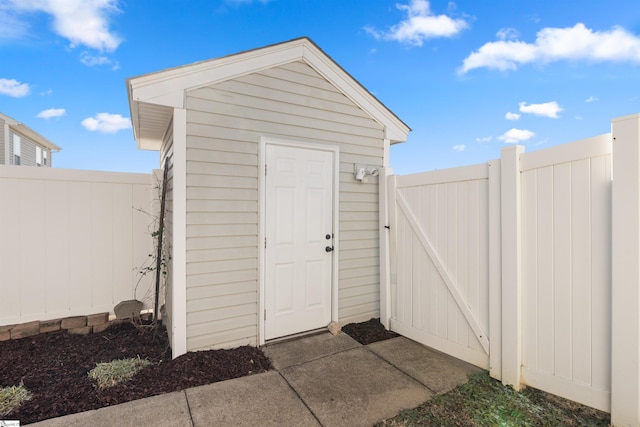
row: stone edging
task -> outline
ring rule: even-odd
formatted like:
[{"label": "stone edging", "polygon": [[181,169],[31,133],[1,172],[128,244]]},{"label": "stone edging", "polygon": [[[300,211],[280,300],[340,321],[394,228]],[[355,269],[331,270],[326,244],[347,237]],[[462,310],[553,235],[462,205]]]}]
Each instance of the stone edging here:
[{"label": "stone edging", "polygon": [[83,335],[102,332],[111,324],[108,312],[104,312],[85,316],[75,316],[51,320],[41,321],[34,321],[21,324],[0,326],[0,342],[27,337],[39,334],[65,330],[69,333]]}]

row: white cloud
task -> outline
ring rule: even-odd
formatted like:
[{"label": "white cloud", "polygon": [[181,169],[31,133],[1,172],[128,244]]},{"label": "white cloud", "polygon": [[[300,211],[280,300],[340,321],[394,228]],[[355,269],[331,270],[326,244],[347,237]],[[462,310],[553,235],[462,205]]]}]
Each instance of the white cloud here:
[{"label": "white cloud", "polygon": [[421,46],[425,39],[441,37],[453,37],[468,27],[468,23],[462,19],[455,19],[443,14],[439,15],[432,14],[428,0],[410,0],[410,4],[395,4],[398,9],[406,12],[406,18],[399,23],[393,26],[386,32],[377,30],[370,27],[364,29],[376,38],[380,38],[402,42],[417,46]]},{"label": "white cloud", "polygon": [[527,113],[551,118],[559,118],[558,113],[564,110],[561,108],[556,101],[549,102],[540,104],[529,104],[528,106],[526,102],[519,102],[519,111],[523,113]]},{"label": "white cloud", "polygon": [[84,64],[88,66],[106,65],[111,64],[112,61],[108,58],[102,55],[94,56],[87,52],[83,52],[80,57],[80,61]]},{"label": "white cloud", "polygon": [[497,138],[507,143],[516,143],[528,140],[536,134],[534,132],[527,130],[512,128],[506,132],[501,136]]},{"label": "white cloud", "polygon": [[493,137],[491,136],[487,136],[483,137],[477,137],[476,140],[477,142],[484,143],[492,141]]},{"label": "white cloud", "polygon": [[98,113],[95,117],[87,118],[81,122],[83,127],[90,131],[95,131],[105,133],[114,133],[126,129],[131,128],[131,122],[129,118],[122,117],[120,114]]},{"label": "white cloud", "polygon": [[50,109],[44,110],[37,114],[36,117],[45,119],[56,118],[60,117],[66,114],[66,110],[64,109],[60,109],[52,108]]},{"label": "white cloud", "polygon": [[0,94],[18,98],[26,96],[30,93],[30,86],[26,83],[22,83],[14,79],[10,79],[0,78]]},{"label": "white cloud", "polygon": [[538,32],[534,44],[516,40],[501,40],[487,43],[464,59],[462,67],[458,71],[463,74],[473,69],[482,67],[501,70],[515,70],[521,65],[529,63],[546,63],[564,60],[581,60],[593,62],[613,62],[628,61],[640,64],[640,37],[631,33],[620,27],[614,27],[608,31],[595,31],[588,28],[581,22],[572,27],[560,28],[544,28]]},{"label": "white cloud", "polygon": [[461,152],[465,151],[466,147],[464,144],[461,144],[453,146],[453,150],[457,152]]},{"label": "white cloud", "polygon": [[120,67],[119,62],[102,55],[98,55],[96,56],[92,55],[87,52],[83,52],[80,57],[80,61],[85,65],[90,67],[95,66],[110,65],[112,70],[118,70]]},{"label": "white cloud", "polygon": [[28,25],[8,10],[2,8],[2,3],[0,3],[0,39],[12,39],[21,38],[28,35],[29,30]]},{"label": "white cloud", "polygon": [[520,119],[521,115],[517,113],[508,112],[505,114],[505,118],[508,120],[516,120]]},{"label": "white cloud", "polygon": [[594,96],[589,96],[585,101],[586,103],[590,103],[593,102],[598,101],[598,98]]},{"label": "white cloud", "polygon": [[513,28],[504,28],[499,30],[496,36],[499,40],[505,40],[516,39],[519,35],[518,31]]},{"label": "white cloud", "polygon": [[112,14],[120,12],[118,5],[118,0],[7,0],[11,5],[11,12],[41,12],[51,15],[53,19],[53,30],[59,35],[70,41],[72,47],[83,45],[101,51],[114,51],[121,44],[121,39],[109,29],[109,19]]}]

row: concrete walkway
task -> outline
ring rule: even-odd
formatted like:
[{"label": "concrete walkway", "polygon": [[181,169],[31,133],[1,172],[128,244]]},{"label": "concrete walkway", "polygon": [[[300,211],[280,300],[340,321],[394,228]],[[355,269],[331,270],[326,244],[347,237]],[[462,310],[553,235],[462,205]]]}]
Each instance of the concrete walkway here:
[{"label": "concrete walkway", "polygon": [[275,370],[268,372],[152,397],[109,407],[40,422],[32,425],[41,427],[130,426],[228,426],[369,426],[397,414],[400,410],[417,406],[437,394],[443,393],[467,381],[467,376],[480,371],[480,369],[401,337],[363,346],[345,334],[334,336],[328,333],[265,346],[263,350],[273,363]]}]

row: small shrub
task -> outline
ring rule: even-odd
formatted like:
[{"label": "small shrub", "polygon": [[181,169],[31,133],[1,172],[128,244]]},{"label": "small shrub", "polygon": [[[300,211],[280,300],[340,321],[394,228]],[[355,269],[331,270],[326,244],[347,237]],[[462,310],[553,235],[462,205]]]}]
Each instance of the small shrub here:
[{"label": "small shrub", "polygon": [[149,360],[137,358],[133,358],[117,360],[105,363],[97,363],[95,368],[91,370],[88,374],[90,378],[96,381],[99,389],[107,388],[122,382],[125,382],[132,378],[138,371],[151,364]]},{"label": "small shrub", "polygon": [[18,386],[4,387],[0,387],[0,418],[4,417],[20,406],[25,401],[31,399],[31,394],[22,384]]}]

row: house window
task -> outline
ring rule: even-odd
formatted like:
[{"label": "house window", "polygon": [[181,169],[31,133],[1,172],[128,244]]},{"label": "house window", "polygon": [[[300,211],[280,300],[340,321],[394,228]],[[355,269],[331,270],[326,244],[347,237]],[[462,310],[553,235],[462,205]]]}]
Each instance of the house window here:
[{"label": "house window", "polygon": [[13,145],[14,161],[14,165],[20,165],[21,163],[21,140],[20,136],[14,134],[13,139]]},{"label": "house window", "polygon": [[43,152],[42,148],[40,146],[36,146],[36,166],[41,167],[42,165],[43,155],[42,157]]},{"label": "house window", "polygon": [[43,150],[43,166],[47,166],[47,160],[48,152],[45,148],[45,150]]}]

